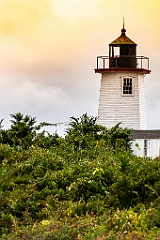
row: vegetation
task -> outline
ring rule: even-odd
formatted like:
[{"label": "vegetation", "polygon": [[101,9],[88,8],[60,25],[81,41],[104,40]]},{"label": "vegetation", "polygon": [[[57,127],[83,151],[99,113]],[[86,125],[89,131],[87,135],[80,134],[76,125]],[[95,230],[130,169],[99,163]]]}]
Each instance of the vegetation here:
[{"label": "vegetation", "polygon": [[1,239],[8,239],[12,240],[16,239],[61,240],[83,239],[87,240],[120,239],[152,239],[160,239],[160,163],[158,159],[141,158],[134,156],[131,150],[131,146],[132,142],[130,138],[131,132],[129,129],[122,129],[119,124],[109,130],[96,124],[97,118],[90,117],[85,114],[79,118],[71,117],[65,137],[61,137],[56,134],[52,135],[41,129],[48,123],[42,123],[36,126],[36,119],[29,116],[24,116],[20,113],[11,115],[11,127],[6,130],[3,129],[1,120],[0,131],[0,232]]}]

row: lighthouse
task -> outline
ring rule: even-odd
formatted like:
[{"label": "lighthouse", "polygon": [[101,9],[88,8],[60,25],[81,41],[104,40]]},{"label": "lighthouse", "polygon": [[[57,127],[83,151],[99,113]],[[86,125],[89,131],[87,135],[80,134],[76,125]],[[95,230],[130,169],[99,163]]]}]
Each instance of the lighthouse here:
[{"label": "lighthouse", "polygon": [[108,56],[97,56],[97,66],[94,72],[101,74],[101,81],[99,101],[98,116],[98,124],[102,125],[108,128],[115,126],[116,124],[121,123],[121,126],[137,130],[146,130],[147,128],[146,110],[145,101],[145,97],[144,78],[146,74],[150,74],[149,65],[149,58],[142,56],[137,56],[137,44],[129,38],[126,34],[126,30],[123,23],[123,27],[121,30],[121,35],[109,44]]}]

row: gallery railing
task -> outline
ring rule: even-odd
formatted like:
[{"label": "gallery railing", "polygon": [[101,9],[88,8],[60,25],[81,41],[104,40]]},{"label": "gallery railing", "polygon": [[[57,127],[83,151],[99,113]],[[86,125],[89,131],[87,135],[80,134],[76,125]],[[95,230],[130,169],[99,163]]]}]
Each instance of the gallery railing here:
[{"label": "gallery railing", "polygon": [[145,69],[149,70],[149,59],[148,57],[140,56],[121,56],[110,57],[108,56],[98,56],[97,59],[97,69],[117,68],[134,68]]}]

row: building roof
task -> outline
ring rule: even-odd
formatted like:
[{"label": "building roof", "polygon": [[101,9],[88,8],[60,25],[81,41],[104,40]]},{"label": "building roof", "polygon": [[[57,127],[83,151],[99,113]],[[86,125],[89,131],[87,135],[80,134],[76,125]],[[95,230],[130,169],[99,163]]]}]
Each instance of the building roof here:
[{"label": "building roof", "polygon": [[126,30],[123,28],[121,31],[121,35],[116,39],[109,44],[110,45],[114,45],[127,44],[138,45],[129,38],[125,35]]},{"label": "building roof", "polygon": [[158,130],[132,130],[132,137],[134,140],[137,139],[160,139],[160,129],[156,129]]}]

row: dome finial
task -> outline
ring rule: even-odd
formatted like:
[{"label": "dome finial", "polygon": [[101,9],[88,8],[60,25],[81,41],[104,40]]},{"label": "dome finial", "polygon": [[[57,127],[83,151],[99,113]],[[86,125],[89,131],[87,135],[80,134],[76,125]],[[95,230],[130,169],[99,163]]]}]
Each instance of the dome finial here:
[{"label": "dome finial", "polygon": [[125,35],[126,29],[125,31],[124,24],[124,16],[123,18],[123,29],[121,29],[122,36],[123,35]]}]

